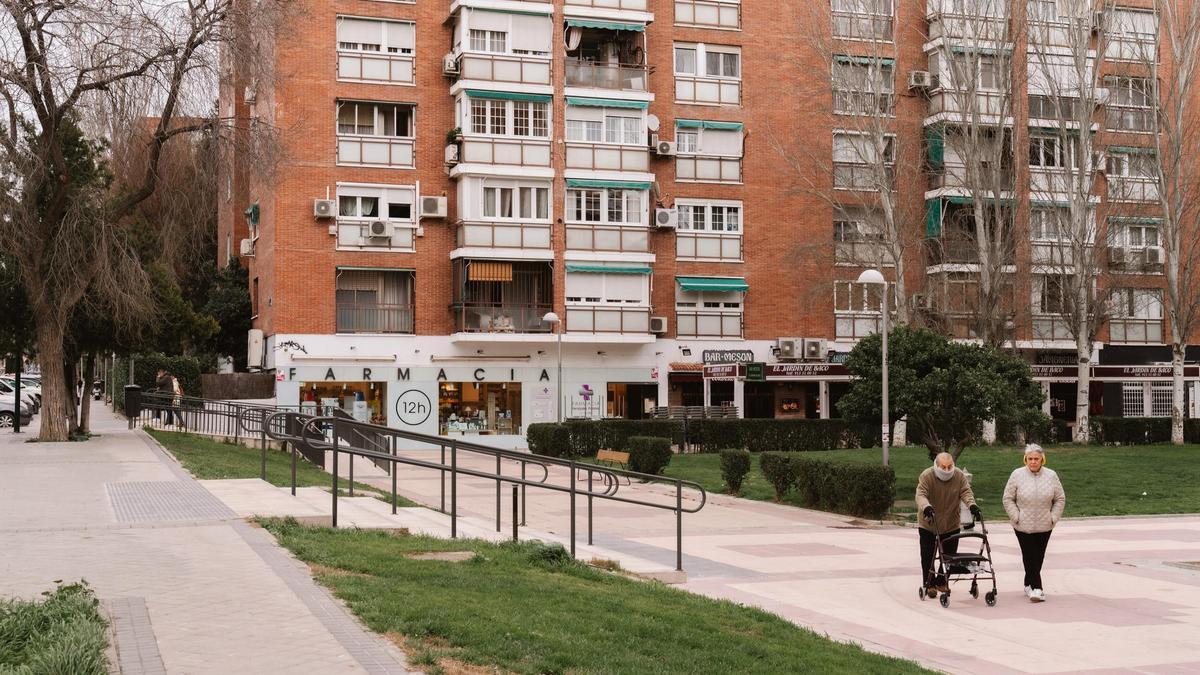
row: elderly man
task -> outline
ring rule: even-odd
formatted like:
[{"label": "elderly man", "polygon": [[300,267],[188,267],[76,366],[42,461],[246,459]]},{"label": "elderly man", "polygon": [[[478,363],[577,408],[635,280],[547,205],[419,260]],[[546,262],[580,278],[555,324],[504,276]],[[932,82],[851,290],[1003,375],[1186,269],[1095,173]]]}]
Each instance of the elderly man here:
[{"label": "elderly man", "polygon": [[[965,504],[974,518],[980,518],[980,511],[975,502],[972,490],[962,471],[956,468],[952,455],[944,452],[936,456],[933,465],[920,474],[916,491],[916,503],[919,514],[919,528],[922,575],[927,595],[933,598],[938,591],[945,592],[949,590],[945,576],[938,570],[936,575],[932,569],[937,535],[946,536],[960,533],[960,504]],[[957,539],[944,543],[944,552],[950,554],[957,552]]]}]

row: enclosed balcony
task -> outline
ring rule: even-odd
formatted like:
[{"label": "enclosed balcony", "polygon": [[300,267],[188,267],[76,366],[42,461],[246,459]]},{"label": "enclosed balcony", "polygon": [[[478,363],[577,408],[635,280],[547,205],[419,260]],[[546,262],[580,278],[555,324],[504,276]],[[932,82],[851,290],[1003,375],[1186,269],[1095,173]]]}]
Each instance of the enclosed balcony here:
[{"label": "enclosed balcony", "polygon": [[336,316],[336,332],[341,333],[413,333],[413,272],[404,270],[371,270],[338,268],[337,272],[335,312]]},{"label": "enclosed balcony", "polygon": [[641,101],[576,97],[567,97],[566,118],[566,165],[568,169],[582,169],[604,171],[625,171],[645,173],[649,170],[649,150],[647,144],[645,115],[648,103]]},{"label": "enclosed balcony", "polygon": [[[1012,227],[1011,204],[1002,205],[998,214],[996,207],[986,201],[981,216],[987,220],[984,229],[986,239],[981,248],[973,200],[968,197],[926,199],[926,242],[930,265],[976,265],[981,263],[983,256],[990,255],[994,247],[989,248],[989,241],[1007,241],[1007,237],[991,235],[999,227],[1007,228]],[[991,264],[1008,266],[1014,264],[1015,252],[1010,245],[994,253],[995,259]]]},{"label": "enclosed balcony", "polygon": [[337,75],[339,80],[400,84],[413,84],[414,77],[415,23],[344,17],[338,16],[337,29],[337,48],[338,68]]},{"label": "enclosed balcony", "polygon": [[553,276],[551,263],[543,261],[457,260],[454,269],[454,301],[451,307],[456,333],[551,333],[552,326],[543,322],[542,317],[553,308]]},{"label": "enclosed balcony", "polygon": [[971,44],[1005,42],[1012,40],[1009,30],[1008,3],[1003,0],[931,0],[927,5],[927,18],[929,22],[928,40],[931,42],[938,39],[957,40]]},{"label": "enclosed balcony", "polygon": [[566,37],[567,47],[566,70],[566,86],[573,87],[638,92],[647,92],[650,69],[646,63],[644,24],[575,19],[567,19]]},{"label": "enclosed balcony", "polygon": [[550,85],[552,72],[551,47],[553,24],[550,13],[505,12],[466,7],[458,10],[454,32],[454,53],[458,78],[473,81],[535,85]]},{"label": "enclosed balcony", "polygon": [[576,7],[583,7],[645,12],[648,8],[648,0],[565,0],[565,4],[567,8]]},{"label": "enclosed balcony", "polygon": [[626,253],[649,253],[648,200],[650,183],[637,182],[567,179],[566,238],[566,249],[572,251]]},{"label": "enclosed balcony", "polygon": [[741,0],[675,0],[674,5],[676,24],[706,28],[729,29],[737,29],[741,27]]},{"label": "enclosed balcony", "polygon": [[414,105],[402,104],[350,101],[338,101],[337,106],[337,163],[341,165],[396,168],[411,168],[415,167],[414,146]]},{"label": "enclosed balcony", "polygon": [[567,263],[565,276],[566,330],[573,333],[649,334],[650,326],[650,278],[652,271],[650,266],[591,263]]}]

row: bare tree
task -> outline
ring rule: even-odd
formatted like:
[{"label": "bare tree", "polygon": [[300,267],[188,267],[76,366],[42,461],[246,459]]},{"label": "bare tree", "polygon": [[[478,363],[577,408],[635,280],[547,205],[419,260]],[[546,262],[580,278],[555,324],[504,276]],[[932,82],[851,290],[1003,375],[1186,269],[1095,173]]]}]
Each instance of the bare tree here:
[{"label": "bare tree", "polygon": [[[122,0],[0,0],[0,94],[5,104],[0,125],[0,172],[16,177],[11,188],[0,195],[7,218],[0,219],[0,248],[21,261],[21,277],[35,318],[37,351],[42,364],[45,409],[40,438],[54,441],[67,439],[68,384],[63,374],[65,332],[73,311],[86,292],[102,299],[117,322],[135,323],[146,318],[146,276],[130,239],[129,220],[141,204],[155,193],[160,181],[159,167],[172,140],[217,124],[206,115],[210,105],[189,109],[191,91],[211,89],[196,96],[211,101],[217,49],[238,15],[273,8],[270,2],[245,3],[232,0],[193,0],[151,3]],[[112,139],[84,135],[100,109],[110,118],[108,127],[113,136],[145,127],[142,172],[131,176],[109,172],[102,142]],[[144,109],[132,103],[140,99],[149,102]]]}]

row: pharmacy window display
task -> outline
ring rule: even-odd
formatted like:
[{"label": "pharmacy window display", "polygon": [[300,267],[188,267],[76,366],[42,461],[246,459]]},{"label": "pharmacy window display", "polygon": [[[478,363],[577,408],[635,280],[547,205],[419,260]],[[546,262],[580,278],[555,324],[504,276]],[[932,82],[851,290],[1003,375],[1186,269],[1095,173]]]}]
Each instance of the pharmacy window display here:
[{"label": "pharmacy window display", "polygon": [[439,386],[439,415],[440,433],[469,435],[476,434],[518,434],[521,429],[521,383],[503,382],[499,383],[483,382],[441,382]]},{"label": "pharmacy window display", "polygon": [[301,411],[307,414],[327,415],[332,413],[332,409],[339,408],[359,421],[383,425],[387,425],[386,390],[386,383],[378,382],[346,382],[325,381],[321,382],[301,383]]}]

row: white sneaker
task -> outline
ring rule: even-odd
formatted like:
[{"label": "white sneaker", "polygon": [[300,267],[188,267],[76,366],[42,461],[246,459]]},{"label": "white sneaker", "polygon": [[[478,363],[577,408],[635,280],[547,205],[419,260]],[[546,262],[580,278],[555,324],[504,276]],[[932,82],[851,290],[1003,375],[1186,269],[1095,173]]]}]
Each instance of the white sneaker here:
[{"label": "white sneaker", "polygon": [[1029,586],[1024,586],[1024,593],[1027,598],[1031,598],[1032,596],[1032,588]]},{"label": "white sneaker", "polygon": [[1033,589],[1030,596],[1030,601],[1037,603],[1044,602],[1045,598],[1044,593],[1042,589]]}]

